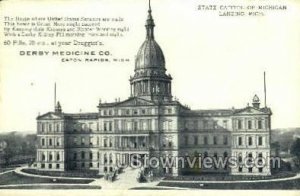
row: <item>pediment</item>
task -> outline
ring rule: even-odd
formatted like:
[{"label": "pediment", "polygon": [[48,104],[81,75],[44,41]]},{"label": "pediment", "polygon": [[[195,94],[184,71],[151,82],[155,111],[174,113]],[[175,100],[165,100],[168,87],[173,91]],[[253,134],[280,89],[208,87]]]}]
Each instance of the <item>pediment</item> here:
[{"label": "pediment", "polygon": [[247,107],[245,108],[235,112],[234,114],[237,115],[256,115],[265,114],[265,112],[259,110],[259,109],[252,107]]},{"label": "pediment", "polygon": [[117,104],[116,106],[142,106],[149,105],[153,105],[155,104],[151,101],[139,98],[135,98],[137,97],[134,98],[130,98],[124,101]]},{"label": "pediment", "polygon": [[38,120],[47,120],[58,119],[62,119],[64,118],[60,115],[54,113],[48,112],[50,113],[47,113],[38,117]]}]

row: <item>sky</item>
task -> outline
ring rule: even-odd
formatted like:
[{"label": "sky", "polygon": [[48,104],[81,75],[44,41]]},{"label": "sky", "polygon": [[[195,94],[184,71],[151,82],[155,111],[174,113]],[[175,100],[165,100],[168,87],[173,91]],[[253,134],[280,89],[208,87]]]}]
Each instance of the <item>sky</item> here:
[{"label": "sky", "polygon": [[[259,96],[263,104],[263,72],[266,71],[267,91],[267,106],[273,110],[272,123],[272,128],[300,127],[300,71],[300,26],[295,24],[300,24],[300,3],[295,0],[279,1],[268,0],[269,3],[287,5],[288,10],[268,12],[262,17],[221,17],[215,12],[197,10],[197,5],[202,4],[210,5],[213,1],[181,0],[152,0],[152,11],[155,24],[155,38],[165,54],[167,72],[171,74],[173,78],[172,84],[173,96],[177,97],[182,104],[187,104],[193,109],[216,109],[241,108],[250,103],[255,93]],[[120,58],[129,58],[130,62],[122,63],[61,63],[58,58],[50,57],[18,57],[18,50],[29,49],[23,46],[15,47],[0,46],[0,132],[14,131],[35,132],[36,128],[36,116],[54,110],[54,83],[57,83],[57,98],[61,103],[64,112],[97,112],[97,106],[99,99],[109,102],[119,98],[123,100],[129,97],[130,93],[129,82],[129,76],[134,74],[134,58],[140,46],[145,39],[145,22],[147,14],[147,1],[127,0],[72,1],[31,1],[1,4],[1,21],[4,16],[46,16],[123,17],[125,22],[121,24],[130,28],[129,32],[123,38],[96,38],[104,43],[103,48],[91,48],[97,50],[101,49],[110,50],[113,55]],[[53,50],[53,48],[39,47],[34,50]],[[245,3],[264,3],[264,1],[252,0]],[[217,0],[213,4],[224,4],[225,1]],[[71,49],[85,49],[77,46]],[[231,1],[237,4],[242,1]],[[4,39],[1,34],[1,44]],[[67,51],[72,48],[62,48]]]}]

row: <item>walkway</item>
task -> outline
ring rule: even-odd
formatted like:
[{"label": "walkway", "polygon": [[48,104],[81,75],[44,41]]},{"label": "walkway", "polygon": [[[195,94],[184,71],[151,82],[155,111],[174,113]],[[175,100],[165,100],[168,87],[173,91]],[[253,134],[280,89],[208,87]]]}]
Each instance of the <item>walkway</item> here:
[{"label": "walkway", "polygon": [[94,178],[88,178],[72,177],[68,177],[52,176],[40,175],[27,173],[22,171],[22,169],[29,168],[27,167],[19,167],[14,170],[17,174],[19,174],[24,176],[33,177],[43,178],[58,179],[63,179],[78,180],[97,180]]},{"label": "walkway", "polygon": [[193,181],[175,180],[164,180],[161,182],[168,182],[185,183],[249,183],[266,182],[273,182],[284,181],[291,180],[300,179],[300,173],[299,173],[295,175],[295,176],[283,178],[268,179],[262,180],[250,180],[228,181],[205,181],[201,180],[197,181]]},{"label": "walkway", "polygon": [[[27,173],[20,171],[26,167],[19,168],[14,169],[16,170],[11,170],[0,173],[0,175],[14,171],[18,174],[31,177],[46,178],[57,179],[90,180],[94,180],[88,184],[75,184],[81,186],[94,186],[101,187],[101,189],[112,189],[117,190],[115,189],[126,190],[136,188],[143,188],[147,189],[147,188],[151,189],[155,188],[164,189],[188,189],[186,188],[173,187],[165,186],[156,186],[161,182],[189,183],[214,183],[218,184],[223,183],[246,183],[269,182],[275,182],[291,180],[300,179],[300,173],[299,173],[292,177],[281,178],[261,180],[252,180],[230,181],[212,181],[198,180],[194,181],[176,180],[165,180],[159,179],[155,181],[146,183],[138,183],[136,179],[138,175],[139,169],[126,168],[123,173],[118,175],[116,181],[112,182],[108,181],[103,178],[89,178],[67,177],[59,177],[39,175]],[[27,184],[29,185],[4,185],[0,187],[15,186],[39,186],[37,185]],[[67,186],[73,184],[63,184]],[[51,185],[57,185],[56,183]],[[48,185],[44,184],[40,184],[43,185]]]},{"label": "walkway", "polygon": [[139,169],[126,168],[122,173],[118,175],[116,180],[113,182],[108,181],[103,178],[101,179],[96,180],[90,184],[93,185],[99,185],[103,188],[101,189],[123,189],[123,190],[127,189],[127,190],[135,187],[139,187],[139,185],[147,185],[152,187],[157,185],[159,182],[159,181],[148,183],[138,183],[136,179],[138,175],[139,171]]},{"label": "walkway", "polygon": [[13,169],[7,171],[0,173],[0,175],[1,175],[12,172],[15,170]]},{"label": "walkway", "polygon": [[[33,184],[14,184],[4,185],[0,185],[0,188],[9,188],[7,189],[11,188],[24,187],[36,187],[38,188],[43,187],[43,188],[48,186],[51,187],[55,186],[56,187],[68,187],[72,186],[77,188],[75,189],[80,189],[80,187],[86,187],[90,188],[91,187],[98,188],[98,187],[90,185],[91,184],[77,184],[59,183],[61,184],[55,183],[37,183]],[[101,188],[100,186],[99,189]]]}]

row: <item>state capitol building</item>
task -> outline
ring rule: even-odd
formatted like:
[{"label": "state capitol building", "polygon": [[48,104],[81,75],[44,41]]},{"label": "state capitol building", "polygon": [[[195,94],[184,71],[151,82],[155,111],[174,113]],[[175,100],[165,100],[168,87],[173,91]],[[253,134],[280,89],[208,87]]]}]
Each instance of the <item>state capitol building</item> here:
[{"label": "state capitol building", "polygon": [[232,175],[270,175],[271,171],[268,163],[262,167],[246,167],[241,160],[247,157],[254,158],[266,158],[270,156],[270,146],[271,112],[270,108],[260,106],[260,99],[255,95],[251,104],[244,108],[236,109],[206,110],[192,110],[173,98],[172,93],[172,76],[166,72],[165,58],[162,50],[154,38],[154,21],[151,14],[151,8],[149,7],[146,23],[146,39],[139,49],[135,61],[134,75],[130,77],[130,97],[126,100],[109,103],[103,103],[99,100],[98,113],[64,113],[58,101],[55,107],[55,111],[46,113],[37,117],[37,127],[38,145],[36,161],[38,170],[68,171],[77,170],[97,170],[101,174],[114,171],[117,167],[117,162],[127,163],[133,156],[140,155],[142,160],[144,156],[153,157],[193,157],[197,156],[208,157],[236,157],[239,163],[237,167],[211,168],[202,169],[183,167],[159,167],[153,170],[154,175],[170,175],[175,176],[179,175],[207,173],[222,173]]}]

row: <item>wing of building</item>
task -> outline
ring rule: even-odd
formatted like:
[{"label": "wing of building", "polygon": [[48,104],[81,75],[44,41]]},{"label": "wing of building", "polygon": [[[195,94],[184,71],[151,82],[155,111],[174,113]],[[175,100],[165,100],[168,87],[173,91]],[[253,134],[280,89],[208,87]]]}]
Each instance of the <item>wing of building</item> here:
[{"label": "wing of building", "polygon": [[[173,98],[171,86],[172,76],[166,72],[164,53],[154,38],[154,21],[152,17],[151,8],[149,8],[146,23],[146,39],[138,51],[135,62],[134,75],[130,77],[130,83],[131,89],[130,96],[127,100],[110,103],[99,102],[97,113],[85,113],[71,114],[62,112],[61,106],[58,101],[54,111],[37,117],[38,148],[37,153],[37,167],[41,170],[56,170],[60,171],[73,170],[98,170],[100,174],[115,171],[118,167],[132,163],[137,165],[147,159],[159,163],[157,167],[151,169],[155,175],[180,175],[206,173],[220,173],[236,175],[271,175],[269,163],[260,164],[270,156],[270,144],[271,110],[266,107],[260,107],[260,99],[255,94],[252,105],[239,109],[192,110]],[[209,167],[198,166],[206,157],[228,159],[235,158],[237,164],[233,166],[228,162],[222,167],[217,167],[216,163]],[[244,159],[251,158],[250,162],[257,161],[261,166],[246,165]],[[196,165],[189,167],[188,159],[197,158]],[[175,165],[164,166],[162,162],[175,160]]]}]

